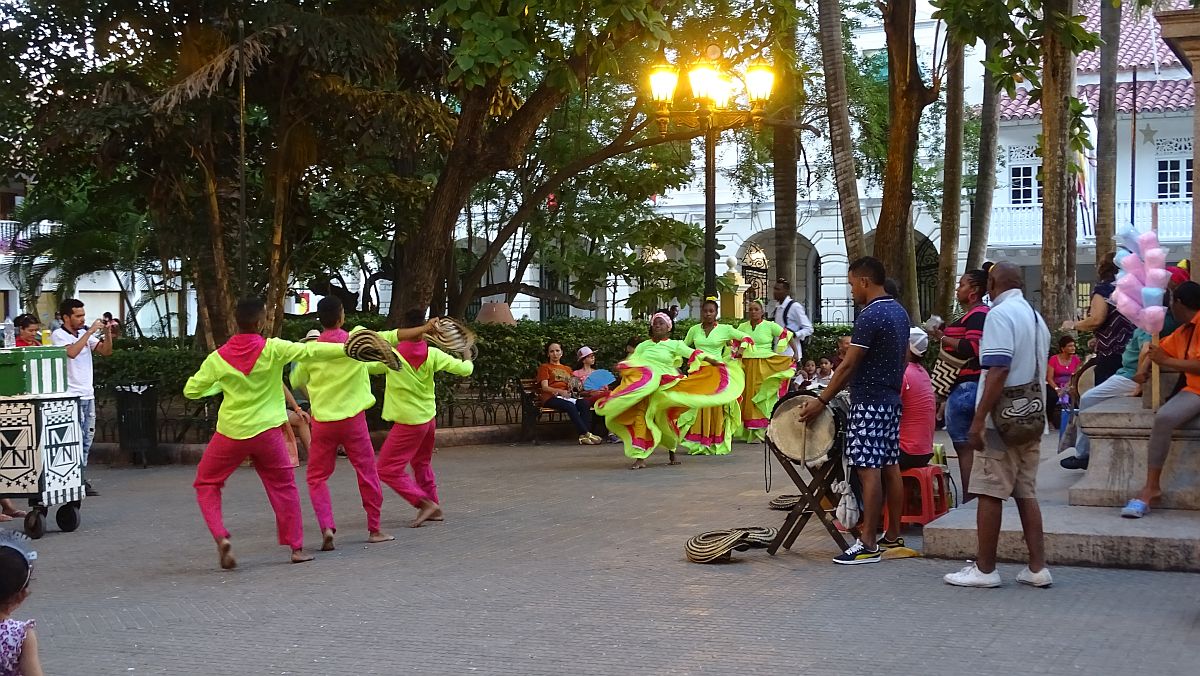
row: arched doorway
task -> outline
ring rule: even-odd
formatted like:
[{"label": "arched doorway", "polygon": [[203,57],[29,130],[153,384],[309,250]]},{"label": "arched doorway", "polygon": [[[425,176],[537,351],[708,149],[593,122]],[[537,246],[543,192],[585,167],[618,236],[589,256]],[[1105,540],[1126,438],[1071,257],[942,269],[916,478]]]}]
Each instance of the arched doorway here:
[{"label": "arched doorway", "polygon": [[803,235],[796,233],[795,269],[791,271],[780,271],[773,259],[775,240],[773,230],[767,229],[754,234],[743,243],[738,252],[739,269],[746,283],[750,285],[745,297],[745,304],[756,298],[771,300],[774,281],[782,276],[791,283],[793,298],[803,304],[808,315],[814,322],[820,321],[821,291],[821,257],[813,243]]},{"label": "arched doorway", "polygon": [[769,259],[766,253],[758,243],[751,241],[746,244],[745,251],[741,258],[741,272],[744,282],[750,286],[744,296],[744,312],[748,311],[749,305],[752,301],[765,299],[768,297]]}]

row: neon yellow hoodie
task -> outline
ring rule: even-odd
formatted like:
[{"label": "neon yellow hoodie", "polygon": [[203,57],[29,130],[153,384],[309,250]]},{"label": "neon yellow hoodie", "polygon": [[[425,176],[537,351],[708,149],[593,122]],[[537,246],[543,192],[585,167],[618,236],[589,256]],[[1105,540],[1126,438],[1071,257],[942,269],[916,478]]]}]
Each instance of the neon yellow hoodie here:
[{"label": "neon yellow hoodie", "polygon": [[[456,358],[421,341],[406,341],[397,351],[404,364],[400,371],[391,371],[381,364],[369,364],[371,373],[386,373],[386,389],[382,417],[390,422],[408,425],[421,425],[433,419],[436,414],[434,375],[440,370],[459,376],[470,376],[473,372],[473,363]],[[391,345],[399,345],[395,331],[380,332],[381,337]],[[420,353],[424,353],[424,360],[420,359]]]},{"label": "neon yellow hoodie", "polygon": [[289,362],[308,359],[327,360],[345,356],[343,345],[333,343],[295,343],[275,338],[265,339],[255,334],[239,334],[207,357],[196,374],[189,378],[184,388],[184,397],[197,399],[222,393],[224,397],[219,410],[216,432],[232,439],[248,439],[287,422],[282,376],[284,366]]},{"label": "neon yellow hoodie", "polygon": [[[294,388],[304,387],[309,395],[312,417],[319,422],[334,422],[354,417],[373,406],[376,400],[371,392],[370,379],[367,364],[344,356],[342,358],[320,361],[300,362],[294,367],[290,376],[290,383]],[[320,335],[319,343],[341,345],[349,334],[342,329],[327,329]]]}]

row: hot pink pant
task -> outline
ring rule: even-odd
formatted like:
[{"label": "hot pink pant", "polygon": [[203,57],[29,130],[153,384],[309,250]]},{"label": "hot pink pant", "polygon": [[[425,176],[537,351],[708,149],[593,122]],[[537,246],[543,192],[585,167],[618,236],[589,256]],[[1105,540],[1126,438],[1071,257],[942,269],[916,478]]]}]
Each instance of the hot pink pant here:
[{"label": "hot pink pant", "polygon": [[307,468],[307,481],[310,498],[321,529],[336,529],[327,481],[334,471],[338,444],[342,445],[350,462],[356,473],[362,504],[367,516],[367,525],[369,532],[377,532],[380,528],[380,513],[383,498],[374,453],[364,411],[356,416],[338,421],[327,422],[313,421],[312,439]]},{"label": "hot pink pant", "polygon": [[223,523],[221,496],[224,483],[232,473],[247,457],[251,458],[275,513],[279,543],[298,550],[304,545],[299,494],[295,482],[295,475],[280,428],[272,428],[246,440],[235,440],[215,432],[206,449],[198,466],[194,485],[200,509],[208,527],[214,538],[230,537]]},{"label": "hot pink pant", "polygon": [[[434,419],[426,423],[417,425],[394,424],[381,448],[378,460],[379,478],[413,506],[418,506],[424,501],[438,502],[436,478],[431,466],[436,427]],[[413,470],[413,477],[406,470],[410,464]]]}]

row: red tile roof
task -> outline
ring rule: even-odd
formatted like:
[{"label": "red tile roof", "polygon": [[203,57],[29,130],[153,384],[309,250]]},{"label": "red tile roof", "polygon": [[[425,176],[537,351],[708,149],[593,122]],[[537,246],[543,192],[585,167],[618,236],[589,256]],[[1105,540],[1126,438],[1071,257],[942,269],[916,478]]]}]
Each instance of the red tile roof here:
[{"label": "red tile roof", "polygon": [[[1134,2],[1122,2],[1122,17],[1117,69],[1124,71],[1139,69],[1154,69],[1157,58],[1158,67],[1175,67],[1181,65],[1179,60],[1162,39],[1160,26],[1151,10],[1144,10],[1139,14],[1134,8]],[[1084,23],[1085,29],[1099,34],[1099,3],[1113,0],[1078,0],[1076,12],[1087,17]],[[1077,71],[1081,73],[1097,73],[1100,68],[1099,49],[1080,54],[1077,60]],[[1162,0],[1160,10],[1182,9],[1191,8],[1190,0]]]},{"label": "red tile roof", "polygon": [[[1195,104],[1195,94],[1190,78],[1189,79],[1139,81],[1137,87],[1137,109],[1139,113],[1184,111],[1192,109]],[[1038,118],[1041,113],[1040,103],[1030,101],[1026,90],[1018,89],[1016,97],[1011,99],[1002,92],[999,103],[1001,121],[1007,121]],[[1133,109],[1133,82],[1119,82],[1117,88],[1117,107],[1119,112],[1129,114]],[[1098,98],[1098,84],[1078,85],[1077,95],[1095,110]]]}]

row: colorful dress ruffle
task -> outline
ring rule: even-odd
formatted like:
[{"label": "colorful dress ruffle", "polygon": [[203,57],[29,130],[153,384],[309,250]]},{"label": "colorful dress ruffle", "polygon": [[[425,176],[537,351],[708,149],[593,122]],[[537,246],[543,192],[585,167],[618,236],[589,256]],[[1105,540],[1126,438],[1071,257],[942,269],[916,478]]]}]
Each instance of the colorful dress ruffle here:
[{"label": "colorful dress ruffle", "polygon": [[791,357],[778,353],[786,349],[791,336],[790,332],[771,321],[764,320],[754,327],[749,321],[742,324],[737,329],[750,336],[754,343],[743,355],[741,363],[745,381],[744,390],[741,400],[741,425],[736,435],[738,439],[749,442],[764,440],[771,413],[779,399],[786,391],[795,373],[795,366]]},{"label": "colorful dress ruffle", "polygon": [[690,409],[722,406],[736,400],[742,390],[743,379],[739,371],[731,370],[725,365],[709,365],[701,359],[702,352],[688,347],[680,340],[650,341],[640,343],[634,353],[618,366],[620,381],[609,395],[597,401],[594,411],[603,417],[609,430],[623,441],[626,456],[637,459],[647,458],[658,445],[673,450],[678,446],[681,434],[680,417]]},{"label": "colorful dress ruffle", "polygon": [[[689,410],[680,416],[679,423],[683,436],[680,445],[691,455],[722,455],[730,453],[733,436],[741,425],[740,407],[735,399],[723,405]],[[739,361],[732,358],[731,341],[742,343],[743,350],[753,344],[751,338],[728,324],[718,324],[706,335],[702,326],[697,324],[689,330],[684,343],[701,351],[706,355],[721,360],[731,372],[736,371],[740,374],[741,368]]]}]

